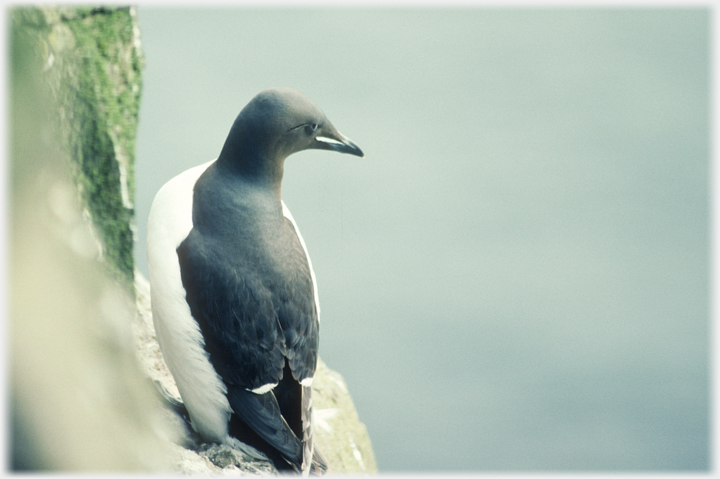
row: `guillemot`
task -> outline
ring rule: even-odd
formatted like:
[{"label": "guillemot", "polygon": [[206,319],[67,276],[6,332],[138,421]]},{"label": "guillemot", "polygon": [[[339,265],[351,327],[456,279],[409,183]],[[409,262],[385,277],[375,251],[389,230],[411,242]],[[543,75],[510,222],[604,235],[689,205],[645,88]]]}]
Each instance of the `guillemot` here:
[{"label": "guillemot", "polygon": [[360,148],[336,130],[322,111],[305,96],[289,88],[272,88],[259,93],[242,110],[233,123],[218,159],[192,168],[168,181],[155,196],[148,221],[147,247],[153,317],[158,342],[191,419],[192,426],[206,441],[236,445],[238,440],[265,452],[280,470],[290,468],[304,474],[326,472],[327,464],[314,445],[312,426],[312,381],[317,362],[319,339],[319,307],[316,280],[303,238],[280,193],[284,162],[289,155],[307,149],[325,149],[364,157]]}]

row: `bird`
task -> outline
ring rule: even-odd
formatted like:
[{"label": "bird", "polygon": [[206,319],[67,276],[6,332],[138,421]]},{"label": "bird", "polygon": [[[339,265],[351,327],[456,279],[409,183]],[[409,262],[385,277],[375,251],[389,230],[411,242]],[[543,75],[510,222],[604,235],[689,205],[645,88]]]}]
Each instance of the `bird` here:
[{"label": "bird", "polygon": [[217,159],[185,170],[162,186],[153,200],[148,219],[147,250],[153,321],[162,355],[175,381],[193,428],[204,441],[243,448],[246,443],[264,453],[279,470],[320,475],[327,471],[327,462],[314,445],[312,423],[312,383],[317,364],[319,341],[319,303],[316,279],[305,242],[291,213],[280,196],[286,157],[303,150],[320,149],[364,157],[363,151],[335,128],[322,111],[307,97],[292,88],[271,88],[258,93],[237,115]]}]

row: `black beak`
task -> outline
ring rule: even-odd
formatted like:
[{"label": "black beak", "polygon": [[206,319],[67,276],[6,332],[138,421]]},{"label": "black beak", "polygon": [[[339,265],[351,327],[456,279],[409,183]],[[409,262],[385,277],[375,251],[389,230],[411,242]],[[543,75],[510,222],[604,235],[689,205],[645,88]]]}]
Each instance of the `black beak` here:
[{"label": "black beak", "polygon": [[364,154],[358,146],[338,132],[334,131],[330,134],[324,134],[321,132],[315,139],[315,143],[313,148],[322,149],[326,149],[349,154],[361,157],[364,157]]}]

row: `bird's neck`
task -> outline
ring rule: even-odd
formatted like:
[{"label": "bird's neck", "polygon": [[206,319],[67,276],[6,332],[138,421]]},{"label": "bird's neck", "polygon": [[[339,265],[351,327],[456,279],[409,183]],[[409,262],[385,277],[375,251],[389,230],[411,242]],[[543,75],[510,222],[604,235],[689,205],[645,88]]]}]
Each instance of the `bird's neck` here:
[{"label": "bird's neck", "polygon": [[280,198],[281,186],[284,170],[284,159],[276,160],[269,160],[261,153],[249,151],[239,151],[235,149],[228,151],[224,148],[217,160],[217,165],[225,174],[239,177],[244,181],[273,191],[279,200]]}]

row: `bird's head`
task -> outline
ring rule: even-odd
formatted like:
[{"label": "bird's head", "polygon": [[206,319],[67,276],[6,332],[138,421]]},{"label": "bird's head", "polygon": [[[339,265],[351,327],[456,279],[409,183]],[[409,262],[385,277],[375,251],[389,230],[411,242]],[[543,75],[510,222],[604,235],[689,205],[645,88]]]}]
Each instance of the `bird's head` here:
[{"label": "bird's head", "polygon": [[308,149],[325,149],[364,157],[361,149],[337,130],[318,107],[309,99],[297,91],[289,88],[272,88],[260,92],[245,106],[236,119],[226,141],[221,156],[234,156],[233,161],[246,162],[265,162],[281,164],[291,154]]}]

